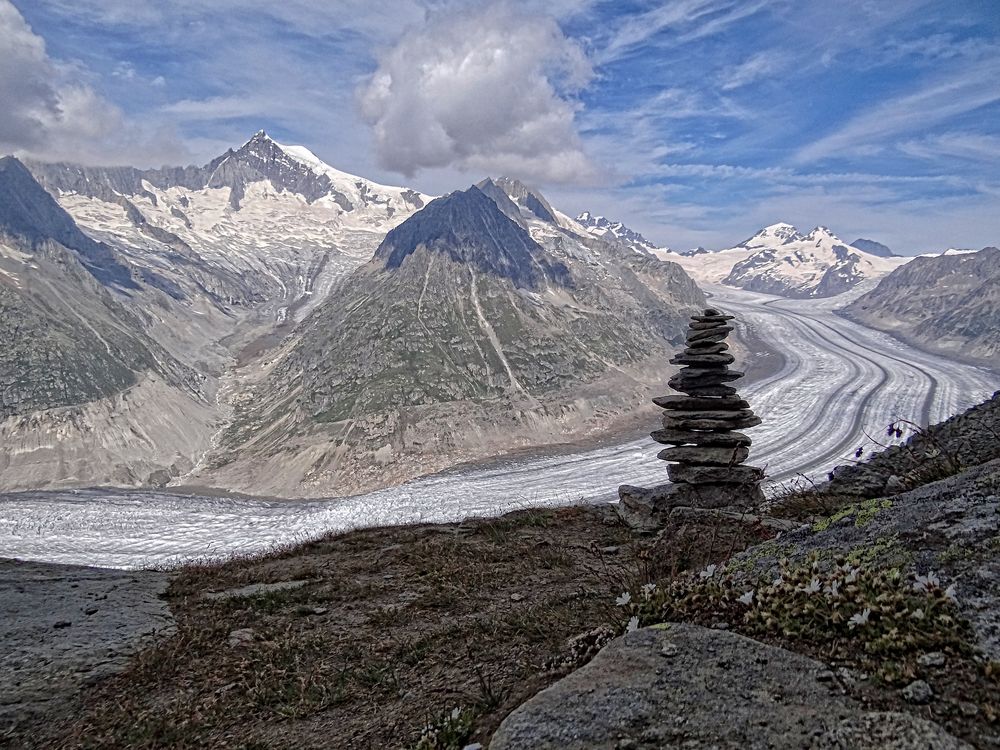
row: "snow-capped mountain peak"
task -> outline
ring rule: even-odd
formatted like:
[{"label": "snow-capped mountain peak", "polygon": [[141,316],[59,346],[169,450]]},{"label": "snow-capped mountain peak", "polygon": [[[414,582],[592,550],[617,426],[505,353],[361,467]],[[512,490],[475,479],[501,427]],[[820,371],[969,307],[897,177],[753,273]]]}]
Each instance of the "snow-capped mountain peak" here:
[{"label": "snow-capped mountain peak", "polygon": [[873,256],[847,244],[825,226],[817,226],[804,236],[790,224],[781,223],[767,227],[737,247],[752,252],[734,264],[724,283],[751,290],[794,297],[824,297],[841,293],[870,278],[876,278],[890,271],[899,263],[892,260]]},{"label": "snow-capped mountain peak", "polygon": [[779,222],[763,228],[754,235],[735,246],[750,249],[771,247],[801,240],[803,237],[793,225],[783,222]]},{"label": "snow-capped mountain peak", "polygon": [[638,253],[645,254],[660,250],[664,252],[671,252],[666,248],[659,248],[638,232],[628,227],[619,221],[612,221],[603,216],[595,215],[588,211],[584,211],[576,217],[576,222],[582,226],[592,235],[606,239],[613,239],[630,247]]},{"label": "snow-capped mountain peak", "polygon": [[818,243],[823,241],[834,242],[847,246],[847,243],[842,241],[825,226],[817,226],[806,235],[804,239]]}]

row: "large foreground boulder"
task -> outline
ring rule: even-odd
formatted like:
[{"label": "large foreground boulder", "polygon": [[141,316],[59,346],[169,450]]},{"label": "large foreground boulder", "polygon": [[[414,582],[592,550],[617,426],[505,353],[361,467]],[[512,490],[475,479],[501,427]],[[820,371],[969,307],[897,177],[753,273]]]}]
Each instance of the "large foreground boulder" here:
[{"label": "large foreground boulder", "polygon": [[843,693],[829,668],[815,660],[723,630],[713,630],[686,624],[673,624],[639,630],[614,640],[589,663],[517,708],[499,727],[490,745],[491,750],[610,750],[666,748],[789,748],[881,748],[941,750],[970,747],[934,723],[906,714],[867,711]]}]

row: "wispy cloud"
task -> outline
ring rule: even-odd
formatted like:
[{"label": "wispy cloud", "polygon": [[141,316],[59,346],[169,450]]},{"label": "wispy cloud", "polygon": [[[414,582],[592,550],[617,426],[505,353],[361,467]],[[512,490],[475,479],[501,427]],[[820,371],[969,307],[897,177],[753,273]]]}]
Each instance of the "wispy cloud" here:
[{"label": "wispy cloud", "polygon": [[787,54],[780,51],[768,50],[753,54],[741,63],[725,70],[721,78],[721,88],[725,91],[730,91],[756,82],[763,78],[769,77],[789,64],[791,57]]},{"label": "wispy cloud", "polygon": [[753,2],[742,2],[738,0],[677,0],[669,3],[658,3],[651,9],[639,14],[626,16],[619,22],[597,53],[596,61],[600,64],[607,64],[641,47],[658,35],[666,31],[675,31],[678,35],[677,43],[685,43],[717,33],[743,18],[756,13],[769,4],[769,0],[757,0]]},{"label": "wispy cloud", "polygon": [[795,156],[795,161],[801,163],[819,160],[829,156],[852,151],[860,147],[883,145],[888,138],[902,134],[917,132],[1000,100],[1000,88],[996,85],[1000,72],[1000,60],[994,59],[935,81],[910,94],[895,97],[856,117],[838,130],[803,147]]},{"label": "wispy cloud", "polygon": [[1000,136],[975,133],[946,132],[938,135],[905,141],[896,146],[904,153],[919,158],[939,161],[957,158],[982,163],[993,163],[1000,162]]}]

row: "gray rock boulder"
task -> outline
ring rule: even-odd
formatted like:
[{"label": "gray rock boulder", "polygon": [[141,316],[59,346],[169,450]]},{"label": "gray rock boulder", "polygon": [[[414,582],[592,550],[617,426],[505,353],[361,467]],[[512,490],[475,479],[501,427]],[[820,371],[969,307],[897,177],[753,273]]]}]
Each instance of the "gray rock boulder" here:
[{"label": "gray rock boulder", "polygon": [[579,750],[647,749],[668,747],[761,749],[766,748],[915,748],[953,749],[969,747],[934,723],[907,715],[868,712],[844,694],[824,663],[726,631],[712,630],[692,625],[674,624],[659,628],[647,628],[622,636],[608,645],[590,663],[532,698],[503,721],[490,744],[491,750]]}]

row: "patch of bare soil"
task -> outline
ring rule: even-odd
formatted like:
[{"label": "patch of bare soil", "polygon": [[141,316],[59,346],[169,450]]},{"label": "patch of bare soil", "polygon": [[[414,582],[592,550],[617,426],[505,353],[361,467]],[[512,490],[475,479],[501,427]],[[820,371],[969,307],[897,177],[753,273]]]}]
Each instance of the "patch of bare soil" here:
[{"label": "patch of bare soil", "polygon": [[[335,536],[263,558],[185,568],[174,580],[168,593],[177,633],[138,654],[124,673],[98,684],[83,696],[75,718],[58,724],[24,727],[20,736],[7,738],[17,747],[72,748],[288,748],[402,748],[415,746],[425,725],[459,707],[472,721],[466,740],[485,742],[502,718],[531,695],[561,677],[576,664],[566,640],[621,618],[613,599],[619,592],[724,558],[769,535],[767,531],[736,522],[672,526],[656,538],[636,539],[619,523],[611,506],[520,512],[500,518],[447,525],[366,530]],[[208,599],[205,594],[280,582],[296,582],[284,587],[263,586]]]}]

